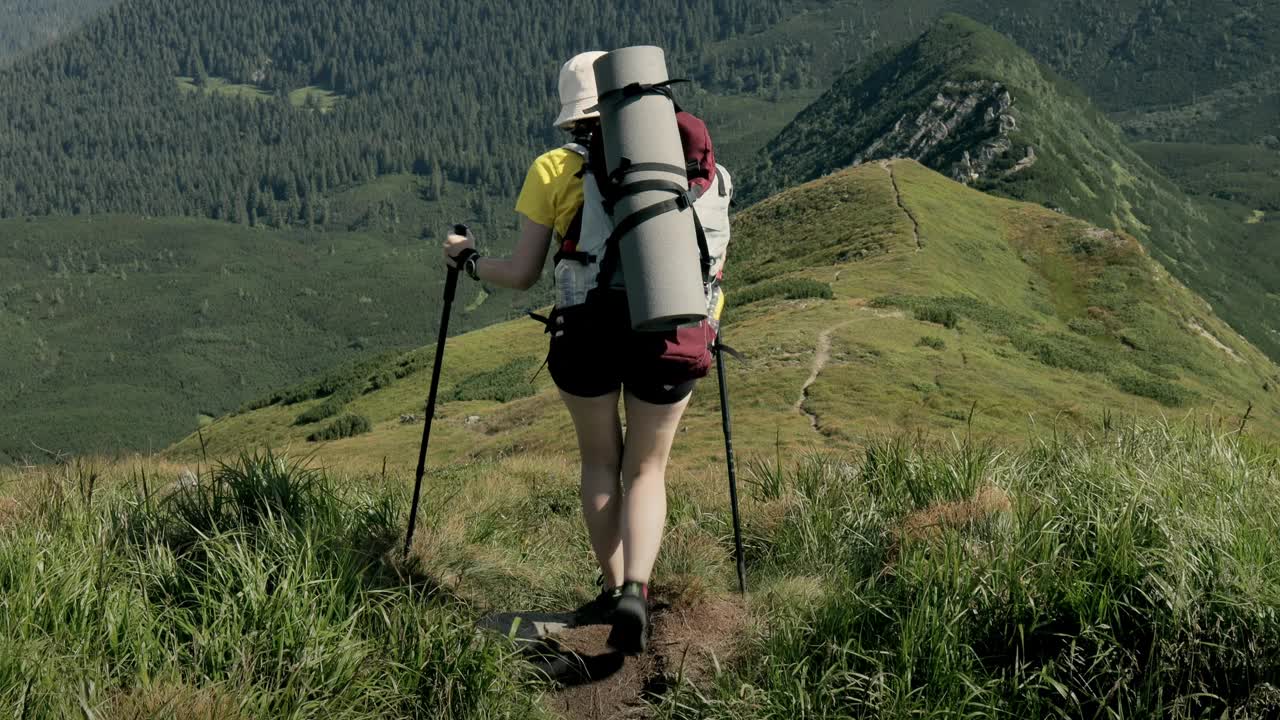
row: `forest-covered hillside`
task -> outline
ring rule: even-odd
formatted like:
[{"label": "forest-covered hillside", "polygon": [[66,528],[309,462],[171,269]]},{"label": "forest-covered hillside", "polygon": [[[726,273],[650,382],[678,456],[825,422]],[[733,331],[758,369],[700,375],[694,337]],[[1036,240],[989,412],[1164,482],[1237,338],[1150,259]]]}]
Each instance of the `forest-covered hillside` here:
[{"label": "forest-covered hillside", "polygon": [[[757,124],[742,131],[762,141],[847,65],[916,35],[942,11],[962,11],[999,29],[1087,90],[1109,111],[1169,110],[1226,87],[1248,82],[1271,68],[1280,42],[1280,7],[1236,0],[1081,0],[994,4],[984,0],[914,0],[903,2],[781,0],[686,3],[663,0],[576,3],[567,10],[489,0],[394,0],[373,4],[352,0],[318,3],[260,0],[248,8],[231,0],[125,0],[74,36],[0,73],[0,114],[6,118],[0,163],[15,170],[0,186],[0,216],[113,212],[196,215],[245,223],[308,224],[323,214],[330,189],[398,172],[439,175],[508,197],[520,181],[530,150],[557,141],[545,120],[553,112],[556,66],[575,51],[653,41],[670,50],[672,71],[698,82],[681,96],[725,125]],[[781,114],[733,104],[742,95],[779,103]],[[1239,130],[1233,142],[1255,142],[1258,120]]]},{"label": "forest-covered hillside", "polygon": [[6,0],[0,7],[0,65],[4,64],[23,51],[49,43],[71,31],[86,18],[108,6],[112,0]]},{"label": "forest-covered hillside", "polygon": [[[532,150],[557,141],[548,119],[554,117],[556,70],[563,59],[582,49],[658,41],[671,52],[673,69],[716,75],[693,60],[704,46],[747,28],[775,24],[781,13],[778,2],[733,2],[690,5],[648,0],[585,6],[572,14],[549,12],[545,6],[457,0],[305,3],[267,0],[245,13],[242,2],[221,1],[127,0],[75,36],[0,73],[0,111],[7,119],[0,164],[16,171],[0,183],[0,216],[116,212],[157,215],[196,215],[247,223],[308,224],[325,212],[323,199],[327,191],[383,175],[409,172],[483,185],[490,194],[511,196]],[[305,95],[323,94],[333,107],[329,113]],[[227,92],[190,92],[215,83]]]}]

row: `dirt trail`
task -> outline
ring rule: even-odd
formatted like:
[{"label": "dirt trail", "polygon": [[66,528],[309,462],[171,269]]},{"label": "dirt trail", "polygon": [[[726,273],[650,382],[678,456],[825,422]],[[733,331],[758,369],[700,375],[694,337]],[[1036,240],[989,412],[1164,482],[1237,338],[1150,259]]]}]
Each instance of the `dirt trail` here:
[{"label": "dirt trail", "polygon": [[832,335],[838,330],[852,323],[852,320],[829,327],[820,333],[816,345],[814,359],[810,374],[802,386],[800,394],[793,407],[798,412],[806,416],[815,432],[821,432],[819,420],[816,414],[810,411],[807,407],[810,389],[816,382],[821,372],[826,368],[830,361]]},{"label": "dirt trail", "polygon": [[913,228],[913,238],[915,242],[917,252],[921,251],[925,245],[921,235],[919,222],[914,214],[905,204],[903,198],[893,167],[892,161],[882,161],[879,163],[889,176],[895,195],[896,202],[900,208],[912,222]]},{"label": "dirt trail", "polygon": [[655,588],[652,636],[647,654],[625,659],[607,648],[608,626],[590,626],[565,630],[555,637],[562,651],[581,660],[591,667],[591,679],[563,687],[549,694],[545,701],[549,709],[567,720],[602,720],[606,718],[645,718],[650,716],[650,703],[681,682],[702,686],[714,677],[714,668],[732,657],[745,633],[748,615],[739,599],[706,596],[690,600]]},{"label": "dirt trail", "polygon": [[1233,349],[1226,345],[1196,320],[1193,319],[1188,322],[1188,328],[1206,339],[1215,347],[1226,354],[1238,363],[1243,363],[1244,359]]}]

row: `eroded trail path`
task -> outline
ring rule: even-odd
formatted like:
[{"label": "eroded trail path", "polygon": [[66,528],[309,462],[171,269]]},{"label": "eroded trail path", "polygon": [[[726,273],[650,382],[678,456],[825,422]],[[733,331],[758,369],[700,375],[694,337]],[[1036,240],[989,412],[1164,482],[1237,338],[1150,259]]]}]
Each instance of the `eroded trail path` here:
[{"label": "eroded trail path", "polygon": [[917,252],[923,249],[924,243],[920,231],[920,226],[918,220],[912,211],[905,205],[900,187],[891,161],[881,161],[879,164],[888,174],[894,191],[897,204],[907,217],[911,220],[913,228],[913,237]]},{"label": "eroded trail path", "polygon": [[568,657],[575,658],[592,677],[568,682],[545,697],[546,708],[566,720],[646,719],[652,716],[653,704],[679,683],[704,688],[714,681],[720,663],[731,661],[740,647],[748,619],[746,605],[740,598],[711,596],[685,599],[668,588],[655,593],[652,637],[649,652],[641,656],[624,658],[607,648],[608,625],[589,626],[562,631],[556,638],[556,646]]},{"label": "eroded trail path", "polygon": [[826,368],[830,361],[832,337],[836,331],[854,322],[850,320],[828,328],[820,333],[816,344],[814,357],[810,374],[802,386],[800,393],[793,407],[798,412],[806,416],[813,430],[821,433],[819,417],[807,407],[811,387],[815,384],[822,371]]}]

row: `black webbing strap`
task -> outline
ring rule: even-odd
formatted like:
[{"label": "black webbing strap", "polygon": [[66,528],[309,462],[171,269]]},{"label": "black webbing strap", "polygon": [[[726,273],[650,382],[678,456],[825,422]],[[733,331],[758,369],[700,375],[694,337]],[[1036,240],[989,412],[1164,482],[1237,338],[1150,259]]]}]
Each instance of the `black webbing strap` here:
[{"label": "black webbing strap", "polygon": [[709,251],[709,247],[705,232],[695,209],[693,213],[697,243],[700,255],[700,265],[704,283],[710,282],[711,260]]},{"label": "black webbing strap", "polygon": [[616,247],[618,240],[624,235],[630,232],[643,223],[669,212],[679,212],[692,206],[687,193],[682,193],[676,197],[650,205],[629,215],[617,224],[606,242],[606,248]]},{"label": "black webbing strap", "polygon": [[[670,192],[676,195],[683,195],[689,192],[687,186],[666,180],[645,180],[630,183],[614,188],[608,197],[602,199],[602,204],[606,212],[612,216],[615,205],[625,197],[645,192],[661,191]],[[691,196],[689,200],[691,203],[697,199]]]},{"label": "black webbing strap", "polygon": [[676,197],[650,205],[629,215],[616,225],[613,231],[606,241],[604,256],[601,262],[597,282],[599,288],[606,291],[618,264],[618,246],[620,238],[645,222],[668,212],[678,212],[690,206],[687,195],[682,194]]},{"label": "black webbing strap", "polygon": [[575,213],[565,233],[560,239],[560,244],[561,252],[565,252],[568,247],[570,252],[579,246],[581,239],[581,231],[584,213],[584,207],[580,204]]},{"label": "black webbing strap", "polygon": [[718,192],[720,197],[727,197],[728,194],[725,181],[722,173],[718,169],[716,174],[718,185]]},{"label": "black webbing strap", "polygon": [[[673,198],[650,205],[629,215],[616,225],[613,231],[606,241],[604,256],[600,263],[597,281],[599,289],[607,289],[618,264],[618,247],[621,237],[630,232],[643,223],[669,212],[677,212],[693,208],[693,198],[691,193],[687,190]],[[711,266],[711,261],[705,231],[695,210],[693,216],[700,257],[700,264],[704,282],[708,282]]]},{"label": "black webbing strap", "polygon": [[721,351],[728,354],[744,364],[748,362],[745,355],[733,348],[722,343],[717,339],[712,349],[717,348]]},{"label": "black webbing strap", "polygon": [[647,94],[661,94],[674,102],[674,96],[669,86],[690,81],[686,79],[669,79],[658,83],[632,83],[620,88],[601,94],[598,99],[601,103],[620,95],[623,100]]},{"label": "black webbing strap", "polygon": [[620,160],[617,168],[609,174],[606,180],[608,184],[616,186],[621,184],[626,175],[635,172],[665,172],[687,179],[688,168],[665,163],[651,162],[634,163],[630,158],[624,157]]}]

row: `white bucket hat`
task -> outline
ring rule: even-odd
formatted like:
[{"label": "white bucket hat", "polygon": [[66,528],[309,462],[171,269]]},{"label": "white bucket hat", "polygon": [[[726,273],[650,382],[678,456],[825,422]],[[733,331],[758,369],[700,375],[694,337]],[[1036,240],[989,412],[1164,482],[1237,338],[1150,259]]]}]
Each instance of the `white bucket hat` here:
[{"label": "white bucket hat", "polygon": [[581,119],[598,117],[599,113],[594,107],[598,104],[595,78],[593,66],[596,61],[607,53],[600,51],[591,51],[576,55],[562,66],[559,77],[559,96],[561,104],[561,110],[555,121],[556,127],[564,129]]}]

